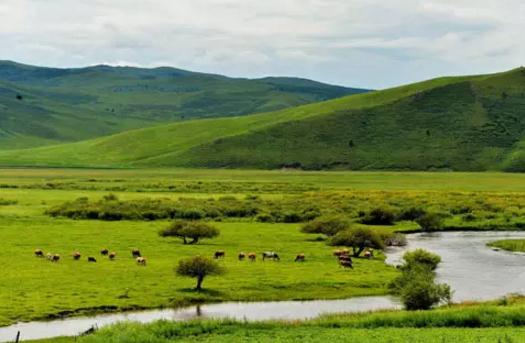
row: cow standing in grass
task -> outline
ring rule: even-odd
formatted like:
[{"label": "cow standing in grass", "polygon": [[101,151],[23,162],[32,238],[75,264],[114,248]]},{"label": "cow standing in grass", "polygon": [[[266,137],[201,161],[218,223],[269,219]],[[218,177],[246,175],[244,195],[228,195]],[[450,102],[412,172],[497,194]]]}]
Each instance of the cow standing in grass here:
[{"label": "cow standing in grass", "polygon": [[297,262],[304,262],[305,260],[305,256],[302,252],[301,254],[298,254],[295,259],[294,261]]},{"label": "cow standing in grass", "polygon": [[262,255],[263,261],[267,260],[265,259],[270,259],[276,261],[280,261],[280,259],[279,255],[275,252],[271,251],[266,251],[268,252],[263,252]]},{"label": "cow standing in grass", "polygon": [[214,254],[214,258],[217,259],[226,257],[225,256],[225,251],[221,250],[220,251],[216,251]]},{"label": "cow standing in grass", "polygon": [[251,262],[255,262],[257,257],[257,254],[253,252],[249,252],[251,253],[248,253],[248,257]]}]

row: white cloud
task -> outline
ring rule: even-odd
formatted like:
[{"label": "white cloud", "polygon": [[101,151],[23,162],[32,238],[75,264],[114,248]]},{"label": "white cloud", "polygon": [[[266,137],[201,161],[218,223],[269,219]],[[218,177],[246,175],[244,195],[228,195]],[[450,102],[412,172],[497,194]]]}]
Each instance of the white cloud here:
[{"label": "white cloud", "polygon": [[508,69],[525,63],[525,49],[521,43],[525,25],[525,7],[520,0],[491,1],[487,0],[288,0],[75,0],[0,0],[0,58],[41,65],[60,66],[81,66],[100,63],[116,64],[121,63],[144,66],[170,65],[182,68],[237,76],[256,77],[266,75],[294,75],[335,83],[379,88],[446,74],[487,72]]}]

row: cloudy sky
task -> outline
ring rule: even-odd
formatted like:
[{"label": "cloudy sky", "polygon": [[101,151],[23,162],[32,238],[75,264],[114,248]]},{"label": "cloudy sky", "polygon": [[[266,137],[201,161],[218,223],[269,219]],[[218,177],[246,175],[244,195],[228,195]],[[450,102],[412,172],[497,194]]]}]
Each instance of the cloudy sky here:
[{"label": "cloudy sky", "polygon": [[273,75],[299,76],[336,84],[374,88],[382,88],[443,75],[482,73],[505,70],[525,64],[525,2],[520,0],[219,0],[0,0],[0,58],[38,65],[65,67],[99,64],[151,66],[169,65],[185,69],[246,77]]}]

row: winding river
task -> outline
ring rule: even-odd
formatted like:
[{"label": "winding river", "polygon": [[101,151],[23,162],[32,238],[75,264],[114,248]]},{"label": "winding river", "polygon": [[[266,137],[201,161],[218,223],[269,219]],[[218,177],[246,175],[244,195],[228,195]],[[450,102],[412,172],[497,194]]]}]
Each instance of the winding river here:
[{"label": "winding river", "polygon": [[[422,233],[407,235],[408,245],[402,248],[392,248],[387,251],[387,263],[399,264],[404,251],[421,247],[440,255],[443,261],[437,271],[438,280],[449,284],[454,291],[453,301],[494,299],[510,293],[525,293],[525,255],[494,250],[486,246],[487,242],[499,239],[514,238],[525,238],[525,232],[448,232],[444,233]],[[398,309],[402,306],[396,299],[388,296],[360,297],[338,300],[289,301],[269,302],[232,302],[195,306],[178,309],[168,309],[101,315],[73,318],[43,322],[28,322],[0,328],[0,342],[12,341],[20,330],[22,340],[78,335],[95,325],[99,327],[128,320],[146,323],[161,319],[181,321],[198,318],[231,318],[243,320],[290,320],[314,318],[322,314],[348,312],[359,312],[383,309]]]}]

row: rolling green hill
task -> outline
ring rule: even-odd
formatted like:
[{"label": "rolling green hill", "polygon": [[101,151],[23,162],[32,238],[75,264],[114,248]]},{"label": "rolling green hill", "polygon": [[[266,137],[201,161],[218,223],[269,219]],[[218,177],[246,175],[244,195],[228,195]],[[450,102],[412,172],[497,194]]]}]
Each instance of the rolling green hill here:
[{"label": "rolling green hill", "polygon": [[150,69],[123,67],[98,66],[74,69],[63,69],[36,67],[0,60],[0,149],[29,147],[89,139],[132,129],[195,118],[234,116],[275,110],[362,92],[366,90],[332,86],[304,79],[275,77],[251,80],[191,72],[167,67]]},{"label": "rolling green hill", "polygon": [[70,144],[34,149],[0,152],[0,165],[84,166],[152,167],[167,166],[217,168],[255,168],[272,169],[284,166],[307,169],[342,169],[467,170],[525,170],[525,69],[519,68],[508,72],[488,75],[441,78],[386,90],[356,95],[269,113],[238,117],[188,121],[121,133],[116,135]]}]

